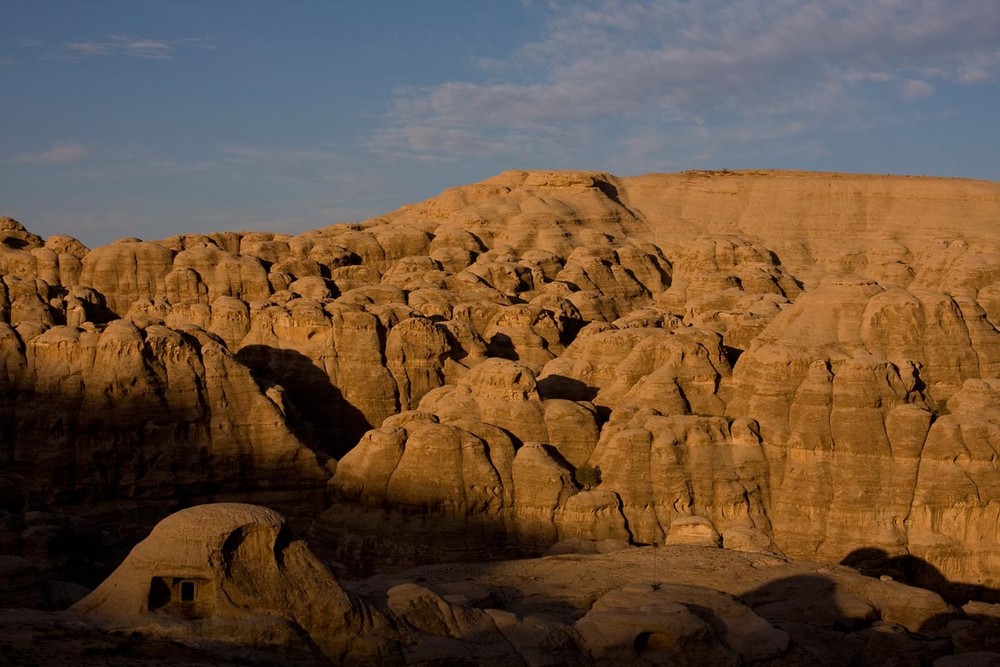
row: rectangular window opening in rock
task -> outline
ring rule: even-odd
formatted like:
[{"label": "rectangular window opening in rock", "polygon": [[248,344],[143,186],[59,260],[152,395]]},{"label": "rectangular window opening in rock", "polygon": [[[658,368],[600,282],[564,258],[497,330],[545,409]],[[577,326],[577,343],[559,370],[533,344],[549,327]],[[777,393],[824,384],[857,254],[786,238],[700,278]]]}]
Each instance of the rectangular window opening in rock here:
[{"label": "rectangular window opening in rock", "polygon": [[181,581],[179,585],[180,599],[181,602],[195,602],[196,586],[195,581],[191,581]]}]

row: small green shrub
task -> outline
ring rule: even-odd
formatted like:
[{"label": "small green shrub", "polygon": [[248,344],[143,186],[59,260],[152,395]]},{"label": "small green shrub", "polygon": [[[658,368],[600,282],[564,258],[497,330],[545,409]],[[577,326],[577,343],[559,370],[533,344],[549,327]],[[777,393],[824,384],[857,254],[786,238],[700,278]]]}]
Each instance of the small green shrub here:
[{"label": "small green shrub", "polygon": [[590,490],[601,483],[601,471],[599,466],[594,466],[585,463],[576,468],[574,474],[574,479],[577,485],[586,490]]},{"label": "small green shrub", "polygon": [[930,400],[926,401],[929,409],[936,419],[942,416],[949,415],[950,411],[947,404],[947,400],[941,399],[942,400],[932,401]]}]

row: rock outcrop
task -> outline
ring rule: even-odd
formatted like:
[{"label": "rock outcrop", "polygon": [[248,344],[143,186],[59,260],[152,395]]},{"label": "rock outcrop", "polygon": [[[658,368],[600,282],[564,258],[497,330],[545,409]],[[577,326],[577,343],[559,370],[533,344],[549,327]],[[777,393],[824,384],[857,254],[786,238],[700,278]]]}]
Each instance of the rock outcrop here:
[{"label": "rock outcrop", "polygon": [[160,522],[103,584],[71,609],[111,630],[137,628],[152,636],[192,641],[205,640],[286,650],[293,653],[310,653],[314,647],[333,662],[392,662],[392,631],[387,620],[368,613],[340,585],[302,541],[295,539],[282,516],[264,507],[235,504],[202,505],[175,514]]},{"label": "rock outcrop", "polygon": [[603,554],[570,553],[539,559],[419,568],[344,584],[292,532],[281,515],[260,506],[216,503],[187,509],[160,522],[104,583],[64,614],[26,618],[15,628],[0,614],[10,655],[22,653],[26,628],[32,641],[63,640],[52,655],[126,635],[156,644],[159,659],[188,654],[221,662],[240,657],[265,662],[274,654],[298,663],[414,665],[445,660],[486,665],[781,664],[878,664],[904,656],[915,664],[930,664],[932,660],[991,654],[988,634],[997,622],[990,604],[954,609],[933,593],[863,576],[852,569],[712,548],[685,546],[619,548]]},{"label": "rock outcrop", "polygon": [[[183,494],[191,498],[252,488],[262,491],[321,487],[327,475],[317,454],[304,446],[288,427],[280,397],[266,394],[220,340],[200,329],[177,330],[154,324],[143,328],[119,319],[101,330],[56,326],[27,342],[22,356],[15,348],[7,365],[8,390],[18,398],[6,404],[5,459],[40,489],[45,489],[47,501],[56,505],[88,499],[133,498],[173,499]],[[16,346],[13,332],[6,339]]]},{"label": "rock outcrop", "polygon": [[560,540],[623,540],[634,544],[713,545],[836,563],[866,549],[924,561],[923,578],[951,596],[997,597],[1000,584],[997,457],[1000,367],[1000,246],[994,227],[1000,213],[999,184],[969,180],[781,172],[695,172],[622,178],[603,173],[513,171],[359,223],[336,225],[297,235],[231,232],[181,235],[158,241],[127,239],[91,251],[70,237],[40,238],[9,218],[0,219],[0,469],[12,479],[2,505],[14,518],[44,507],[74,516],[98,505],[113,519],[150,500],[160,503],[141,529],[170,509],[202,500],[251,500],[281,505],[299,525],[315,521],[317,544],[353,567],[544,550]]}]

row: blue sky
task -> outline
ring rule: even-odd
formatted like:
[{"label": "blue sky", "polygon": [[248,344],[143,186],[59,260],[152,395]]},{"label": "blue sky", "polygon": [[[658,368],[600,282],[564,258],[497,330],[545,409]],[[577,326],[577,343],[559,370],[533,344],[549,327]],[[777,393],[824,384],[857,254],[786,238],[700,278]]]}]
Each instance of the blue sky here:
[{"label": "blue sky", "polygon": [[621,175],[700,168],[779,168],[1000,178],[1000,2],[993,0],[574,0],[278,1],[1,0],[0,16],[0,214],[15,217],[40,234],[70,233],[92,247],[126,235],[157,239],[174,233],[238,229],[294,232],[375,215],[511,168],[603,169]]}]

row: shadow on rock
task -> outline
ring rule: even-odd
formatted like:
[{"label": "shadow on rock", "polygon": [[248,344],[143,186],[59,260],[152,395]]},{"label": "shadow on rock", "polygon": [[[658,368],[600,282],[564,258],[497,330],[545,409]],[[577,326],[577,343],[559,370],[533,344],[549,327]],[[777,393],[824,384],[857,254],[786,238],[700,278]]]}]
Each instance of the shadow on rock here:
[{"label": "shadow on rock", "polygon": [[921,558],[908,554],[892,556],[882,549],[871,547],[854,550],[840,562],[842,564],[856,569],[864,575],[878,578],[889,577],[898,582],[936,592],[949,603],[960,606],[971,600],[995,603],[1000,602],[1000,590],[981,585],[950,581],[934,566]]},{"label": "shadow on rock", "polygon": [[373,427],[362,412],[348,402],[326,373],[319,368],[306,356],[296,351],[261,345],[253,345],[240,349],[235,355],[237,360],[251,370],[261,389],[274,399],[280,398],[274,392],[277,384],[283,391],[282,401],[288,426],[297,437],[312,448],[337,458],[341,457],[353,447],[364,433]]},{"label": "shadow on rock", "polygon": [[866,652],[864,642],[857,633],[871,626],[878,618],[877,610],[865,602],[847,594],[841,590],[833,579],[818,575],[799,575],[771,582],[741,597],[742,601],[753,609],[754,613],[788,633],[791,638],[788,652],[783,658],[789,664],[836,665],[869,664],[861,661]]},{"label": "shadow on rock", "polygon": [[598,389],[574,378],[560,375],[549,375],[538,379],[537,387],[539,394],[543,399],[563,399],[575,401],[592,401],[598,393]]}]

